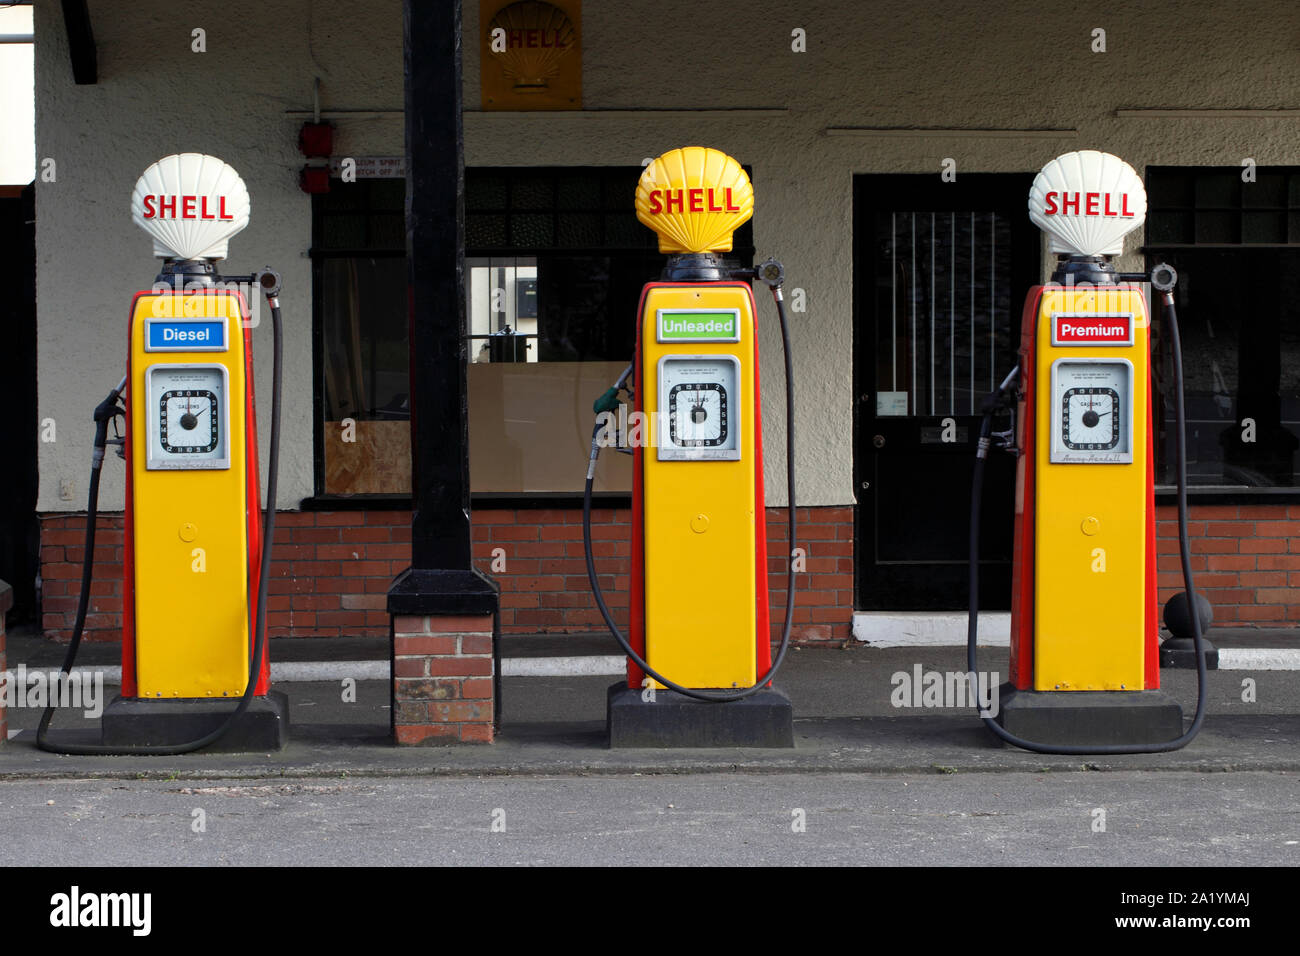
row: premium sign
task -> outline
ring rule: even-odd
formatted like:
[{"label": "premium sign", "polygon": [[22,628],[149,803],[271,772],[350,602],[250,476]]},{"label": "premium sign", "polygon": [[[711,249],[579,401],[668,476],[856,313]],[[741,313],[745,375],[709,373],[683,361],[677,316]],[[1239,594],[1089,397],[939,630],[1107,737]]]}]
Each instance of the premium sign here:
[{"label": "premium sign", "polygon": [[1104,315],[1100,314],[1077,314],[1057,313],[1052,316],[1053,326],[1053,345],[1061,346],[1078,345],[1104,345],[1127,346],[1133,343],[1133,323],[1131,314]]}]

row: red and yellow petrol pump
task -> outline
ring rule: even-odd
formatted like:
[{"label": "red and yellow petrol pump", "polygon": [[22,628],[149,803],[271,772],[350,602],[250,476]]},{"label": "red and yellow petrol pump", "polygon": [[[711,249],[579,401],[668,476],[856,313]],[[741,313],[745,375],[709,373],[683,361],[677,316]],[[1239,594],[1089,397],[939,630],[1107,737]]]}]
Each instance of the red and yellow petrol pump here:
[{"label": "red and yellow petrol pump", "polygon": [[[1146,195],[1137,172],[1117,157],[1087,149],[1056,158],[1038,173],[1029,196],[1029,217],[1050,236],[1051,251],[1061,259],[1049,285],[1031,288],[1024,307],[1018,367],[986,406],[973,499],[971,554],[972,588],[978,581],[978,502],[983,461],[991,444],[990,421],[998,405],[1016,404],[1017,481],[1009,685],[1003,686],[997,717],[984,720],[1002,740],[1034,750],[1068,753],[1149,752],[1183,746],[1199,729],[1204,696],[1191,729],[1184,735],[1180,705],[1159,690],[1159,674],[1150,321],[1141,284],[1148,276],[1116,273],[1109,258],[1122,252],[1123,237],[1144,223]],[[1186,543],[1181,367],[1172,295],[1173,269],[1158,266],[1150,279],[1165,295],[1165,314],[1174,351],[1178,412],[1174,436],[1180,457],[1180,522],[1187,593],[1193,593]],[[968,667],[974,673],[975,612],[973,588]]]},{"label": "red and yellow petrol pump", "polygon": [[[690,146],[665,153],[647,165],[636,190],[636,215],[659,236],[659,250],[671,256],[660,281],[647,283],[641,296],[635,361],[627,374],[596,403],[597,412],[613,413],[617,391],[632,378],[635,413],[644,420],[643,441],[633,441],[632,550],[629,635],[625,638],[612,620],[601,594],[590,547],[590,505],[594,466],[605,430],[598,423],[587,478],[584,515],[589,576],[605,621],[628,655],[628,679],[610,689],[608,719],[611,746],[793,746],[790,700],[770,685],[788,643],[793,604],[793,570],[783,637],[776,664],[771,663],[756,307],[749,280],[760,279],[773,288],[786,346],[787,398],[790,402],[788,337],[780,288],[784,270],[771,259],[756,270],[729,270],[720,255],[732,250],[732,233],[753,215],[753,189],[739,162],[718,150]],[[790,548],[794,547],[794,490],[790,455]]]},{"label": "red and yellow petrol pump", "polygon": [[[129,317],[127,375],[96,411],[97,432],[88,511],[86,557],[81,600],[65,670],[70,669],[84,626],[97,508],[98,485],[108,425],[123,416],[126,431],[119,443],[127,465],[125,526],[121,696],[106,707],[100,747],[50,747],[44,739],[51,713],[47,711],[38,739],[48,749],[80,753],[180,753],[214,743],[260,750],[283,745],[288,728],[287,698],[270,689],[265,623],[269,546],[273,530],[279,423],[280,355],[279,276],[270,270],[242,277],[220,277],[214,263],[226,257],[228,240],[249,223],[249,193],[235,170],[215,157],[191,153],[168,156],[144,171],[132,196],[132,219],[154,238],[154,253],[165,261],[153,289],[136,293]],[[261,518],[253,381],[251,311],[240,287],[255,284],[268,296],[275,328],[274,402],[267,509]]]}]

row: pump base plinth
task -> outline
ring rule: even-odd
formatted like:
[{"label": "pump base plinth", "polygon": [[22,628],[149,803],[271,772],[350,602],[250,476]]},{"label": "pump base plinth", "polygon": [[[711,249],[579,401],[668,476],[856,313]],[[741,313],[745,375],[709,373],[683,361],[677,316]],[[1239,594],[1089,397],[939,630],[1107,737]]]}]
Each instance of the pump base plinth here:
[{"label": "pump base plinth", "polygon": [[637,748],[793,748],[792,706],[788,697],[779,689],[767,688],[739,701],[716,703],[695,700],[672,691],[660,689],[654,692],[653,702],[643,699],[644,691],[621,682],[610,686],[607,697],[608,747],[612,749]]},{"label": "pump base plinth", "polygon": [[[1197,669],[1197,658],[1194,639],[1189,638],[1169,637],[1160,646],[1160,667],[1167,668]],[[1205,658],[1207,670],[1217,670],[1219,665],[1219,652],[1209,641],[1202,638],[1202,652]]]},{"label": "pump base plinth", "polygon": [[1160,690],[1124,691],[1044,691],[1020,690],[1008,683],[999,688],[999,711],[994,720],[1005,730],[1028,741],[1058,746],[1121,745],[1129,746],[1161,743],[1177,738],[1183,733],[1183,714],[1179,703]]},{"label": "pump base plinth", "polygon": [[[175,746],[200,738],[220,726],[239,703],[237,698],[205,699],[144,699],[116,697],[106,706],[102,719],[102,743],[111,746]],[[203,752],[247,752],[280,750],[288,743],[289,709],[287,696],[282,692],[273,690],[263,697],[254,697],[245,712],[221,738],[204,748]]]}]

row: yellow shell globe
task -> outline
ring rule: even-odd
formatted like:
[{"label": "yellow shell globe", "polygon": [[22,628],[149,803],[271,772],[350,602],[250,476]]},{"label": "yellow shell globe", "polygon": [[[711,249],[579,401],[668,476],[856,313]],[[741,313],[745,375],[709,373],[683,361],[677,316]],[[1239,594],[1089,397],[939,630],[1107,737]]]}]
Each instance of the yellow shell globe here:
[{"label": "yellow shell globe", "polygon": [[732,250],[732,233],[753,215],[753,190],[748,176],[736,160],[722,151],[707,147],[689,146],[666,152],[651,162],[642,173],[637,187],[635,204],[638,219],[659,235],[659,252],[668,254],[683,253],[726,252]]}]

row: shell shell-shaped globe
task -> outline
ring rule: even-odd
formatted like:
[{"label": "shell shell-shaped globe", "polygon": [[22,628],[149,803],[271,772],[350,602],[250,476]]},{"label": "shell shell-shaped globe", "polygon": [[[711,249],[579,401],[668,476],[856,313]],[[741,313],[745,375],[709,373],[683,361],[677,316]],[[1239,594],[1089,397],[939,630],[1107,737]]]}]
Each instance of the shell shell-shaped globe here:
[{"label": "shell shell-shaped globe", "polygon": [[[732,250],[732,233],[753,215],[753,189],[747,174],[736,160],[718,149],[690,146],[664,152],[644,169],[637,186],[635,203],[638,219],[658,234],[660,253],[726,252]],[[691,190],[704,190],[692,197]]]},{"label": "shell shell-shaped globe", "polygon": [[1124,236],[1143,224],[1147,205],[1145,190],[1140,177],[1130,165],[1115,155],[1095,150],[1081,150],[1061,155],[1044,166],[1032,183],[1028,203],[1030,220],[1050,235],[1052,253],[1085,256],[1122,254]]},{"label": "shell shell-shaped globe", "polygon": [[505,29],[507,46],[504,51],[491,55],[499,61],[505,75],[512,80],[516,93],[540,93],[547,89],[547,81],[558,73],[560,61],[574,45],[577,36],[574,24],[565,12],[554,5],[536,0],[520,0],[501,9],[492,18],[488,30]]},{"label": "shell shell-shaped globe", "polygon": [[184,260],[221,259],[227,256],[228,239],[248,226],[250,203],[247,187],[236,171],[217,157],[196,153],[182,153],[164,157],[146,169],[136,183],[131,200],[132,220],[154,238],[154,256]]}]

